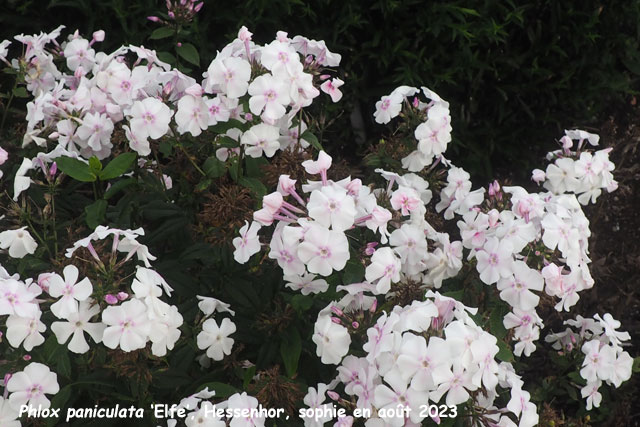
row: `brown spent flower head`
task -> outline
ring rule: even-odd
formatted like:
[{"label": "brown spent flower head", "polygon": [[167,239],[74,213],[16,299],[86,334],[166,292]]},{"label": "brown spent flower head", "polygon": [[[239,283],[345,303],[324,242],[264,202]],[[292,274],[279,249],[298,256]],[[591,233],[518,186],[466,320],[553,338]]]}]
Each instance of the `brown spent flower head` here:
[{"label": "brown spent flower head", "polygon": [[258,378],[255,383],[249,385],[248,391],[255,396],[262,405],[267,408],[283,408],[287,415],[293,416],[296,412],[296,404],[304,399],[304,393],[300,388],[299,384],[279,373],[280,367],[277,365],[267,370],[258,372]]},{"label": "brown spent flower head", "polygon": [[245,221],[251,221],[252,219],[255,202],[251,190],[233,183],[219,185],[217,194],[207,194],[206,197],[208,201],[204,203],[201,211],[197,216],[198,220],[194,228],[196,232],[205,236],[205,240],[210,243],[217,244],[230,244],[233,238],[237,236],[237,230],[243,226]]}]

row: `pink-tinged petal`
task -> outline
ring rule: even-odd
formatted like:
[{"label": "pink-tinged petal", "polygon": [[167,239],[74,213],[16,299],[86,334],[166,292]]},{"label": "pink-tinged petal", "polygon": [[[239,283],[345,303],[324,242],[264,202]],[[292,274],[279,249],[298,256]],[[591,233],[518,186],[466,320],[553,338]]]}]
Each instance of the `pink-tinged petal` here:
[{"label": "pink-tinged petal", "polygon": [[64,280],[66,284],[71,285],[72,285],[76,283],[79,275],[79,272],[76,266],[69,264],[71,265],[68,265],[64,268],[63,273],[65,280]]},{"label": "pink-tinged petal", "polygon": [[96,343],[101,343],[102,339],[106,325],[99,323],[89,323],[84,325],[84,331],[86,331]]},{"label": "pink-tinged petal", "polygon": [[134,332],[130,331],[123,334],[120,340],[120,346],[123,351],[128,352],[139,349],[144,348],[146,344],[146,336],[144,337]]},{"label": "pink-tinged petal", "polygon": [[42,409],[46,409],[50,407],[50,400],[43,394],[38,395],[38,396],[31,398],[29,404],[33,407],[37,408],[39,407]]},{"label": "pink-tinged petal", "polygon": [[65,282],[61,276],[54,274],[49,280],[49,293],[52,297],[57,298],[61,296],[63,291],[65,287]]},{"label": "pink-tinged petal", "polygon": [[51,329],[55,334],[59,344],[64,344],[75,330],[75,326],[68,322],[55,322],[51,325]]},{"label": "pink-tinged petal", "polygon": [[73,296],[76,300],[80,301],[84,301],[92,294],[93,288],[91,283],[87,277],[80,282],[75,285],[73,291]]},{"label": "pink-tinged petal", "polygon": [[121,305],[115,307],[107,307],[102,313],[102,321],[107,325],[117,325],[121,321],[125,319],[126,315]]},{"label": "pink-tinged petal", "polygon": [[29,400],[29,393],[26,391],[18,391],[12,393],[9,397],[9,404],[14,410],[18,411],[21,406],[26,404]]},{"label": "pink-tinged petal", "polygon": [[88,351],[90,348],[85,338],[82,330],[79,329],[74,332],[73,337],[69,343],[68,347],[70,351],[78,354],[82,354]]},{"label": "pink-tinged petal", "polygon": [[6,387],[8,391],[13,393],[21,390],[25,390],[30,387],[32,382],[28,375],[24,372],[18,372],[13,374]]},{"label": "pink-tinged petal", "polygon": [[114,349],[118,346],[120,342],[120,338],[122,334],[119,327],[114,326],[105,328],[103,335],[102,342],[109,348]]},{"label": "pink-tinged petal", "polygon": [[39,384],[43,387],[43,393],[49,394],[53,394],[58,393],[60,389],[59,385],[57,381],[57,374],[49,371],[44,377],[39,380]]}]

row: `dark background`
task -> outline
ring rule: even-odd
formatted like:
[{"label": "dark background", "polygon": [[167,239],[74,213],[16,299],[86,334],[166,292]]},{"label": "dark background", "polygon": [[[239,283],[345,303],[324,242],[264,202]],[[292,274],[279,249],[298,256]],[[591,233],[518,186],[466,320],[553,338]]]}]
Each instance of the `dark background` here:
[{"label": "dark background", "polygon": [[[270,42],[278,30],[326,41],[328,48],[344,57],[338,72],[345,82],[343,101],[336,108],[345,110],[322,136],[324,146],[356,162],[381,135],[382,127],[373,122],[374,102],[400,84],[428,86],[451,103],[454,143],[448,151],[450,157],[483,183],[495,176],[525,178],[566,129],[578,127],[597,132],[602,121],[632,99],[637,90],[640,71],[639,37],[640,33],[640,0],[582,1],[529,0],[523,1],[485,0],[468,1],[378,0],[251,0],[245,1],[205,0],[205,4],[185,38],[199,48],[201,68],[190,73],[197,78],[219,49],[235,37],[240,26],[247,25],[258,43]],[[77,29],[88,38],[97,29],[106,30],[106,39],[98,49],[110,51],[125,43],[139,44],[161,50],[165,41],[147,39],[160,25],[146,20],[147,16],[166,12],[165,1],[153,0],[126,1],[122,0],[4,0],[0,9],[1,38],[11,38],[16,34],[51,30],[61,23],[70,31]],[[353,111],[364,123],[364,137],[353,132],[351,119]]]}]

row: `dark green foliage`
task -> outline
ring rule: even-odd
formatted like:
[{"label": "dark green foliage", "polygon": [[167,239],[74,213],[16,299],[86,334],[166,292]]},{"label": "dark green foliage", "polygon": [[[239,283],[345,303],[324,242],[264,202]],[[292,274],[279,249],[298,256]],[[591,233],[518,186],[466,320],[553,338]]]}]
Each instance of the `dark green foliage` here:
[{"label": "dark green foliage", "polygon": [[[477,176],[487,179],[496,171],[515,170],[524,178],[534,160],[550,149],[549,142],[565,127],[583,127],[591,125],[609,109],[612,101],[636,92],[640,68],[639,41],[640,2],[636,0],[564,2],[549,0],[531,0],[523,2],[492,0],[477,1],[367,0],[352,1],[250,0],[242,2],[220,0],[206,2],[191,29],[180,32],[179,41],[185,43],[177,51],[178,56],[203,70],[216,53],[245,25],[252,31],[257,42],[270,41],[278,29],[325,41],[331,50],[341,54],[345,97],[337,108],[347,110],[317,137],[330,151],[340,150],[350,158],[360,157],[380,136],[381,128],[371,120],[375,102],[399,84],[426,85],[451,103],[454,143],[451,154],[456,162]],[[31,2],[8,1],[0,15],[4,37],[38,28],[49,30],[62,23],[87,35],[98,29],[106,30],[105,48],[115,48],[121,43],[138,43],[167,52],[161,58],[176,62],[175,48],[171,48],[172,33],[147,20],[145,16],[166,13],[164,2],[148,0],[133,2],[114,0],[99,2],[80,0]],[[364,137],[352,129],[351,112],[361,116],[364,122]],[[66,22],[50,21],[53,13]]]}]

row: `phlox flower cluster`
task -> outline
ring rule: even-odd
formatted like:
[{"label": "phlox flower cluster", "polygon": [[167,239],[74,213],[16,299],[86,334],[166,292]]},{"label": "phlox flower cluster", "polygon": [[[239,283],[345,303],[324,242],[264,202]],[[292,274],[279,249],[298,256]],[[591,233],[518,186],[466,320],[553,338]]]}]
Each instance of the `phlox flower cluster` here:
[{"label": "phlox flower cluster", "polygon": [[103,160],[111,155],[114,144],[114,132],[122,128],[130,150],[142,156],[150,156],[153,142],[166,136],[199,135],[214,125],[234,119],[247,127],[246,133],[233,126],[225,135],[236,142],[236,148],[220,148],[216,154],[222,161],[240,152],[240,146],[250,157],[273,156],[277,150],[284,150],[298,143],[304,147],[310,145],[303,136],[307,126],[298,116],[299,110],[310,105],[321,92],[326,92],[336,103],[340,98],[342,81],[322,73],[325,67],[337,67],[342,57],[329,51],[323,41],[310,40],[301,36],[290,38],[283,32],[278,32],[276,40],[264,46],[254,44],[251,33],[244,27],[238,32],[238,38],[222,49],[208,67],[201,83],[158,59],[155,51],[137,46],[123,46],[111,53],[95,52],[94,43],[104,40],[104,32],[96,32],[90,41],[74,33],[61,43],[57,41],[64,26],[49,34],[15,37],[25,47],[24,54],[10,62],[12,68],[25,76],[27,89],[35,98],[27,104],[27,128],[23,140],[23,146],[35,143],[42,151],[34,159],[25,159],[16,176],[14,187],[14,200],[32,184],[27,172],[37,168],[47,175],[54,159],[61,156],[73,157],[85,161],[93,156]]},{"label": "phlox flower cluster", "polygon": [[[381,169],[375,170],[387,183],[382,189],[349,177],[336,181],[327,178],[333,159],[324,152],[302,164],[308,174],[320,177],[302,184],[282,174],[276,191],[265,196],[251,226],[248,222],[234,241],[236,261],[245,263],[267,243],[268,256],[279,264],[288,287],[306,294],[324,292],[330,288],[326,278],[354,263],[364,266],[364,282],[339,284],[335,290],[345,294],[318,315],[312,338],[321,362],[338,366],[339,377],[328,385],[321,384],[307,396],[316,408],[322,406],[326,389],[339,402],[338,391],[349,395],[348,405],[377,410],[402,404],[413,409],[406,418],[371,420],[370,425],[416,425],[422,421],[416,408],[433,401],[456,406],[473,397],[475,406],[494,409],[497,386],[511,389],[511,401],[496,414],[511,412],[522,425],[535,425],[538,419],[535,407],[511,365],[494,359],[499,350],[496,338],[480,328],[462,304],[429,290],[424,299],[407,306],[391,306],[388,312],[377,310],[378,298],[391,299],[404,285],[437,289],[461,271],[465,258],[476,270],[480,281],[495,288],[500,299],[511,308],[502,321],[505,328],[513,330],[515,356],[528,356],[535,350],[544,323],[536,311],[542,291],[559,300],[554,308],[567,311],[579,300],[578,292],[593,287],[588,258],[589,225],[577,196],[566,191],[531,193],[519,186],[501,187],[497,181],[484,188],[473,190],[469,174],[443,157],[450,130],[447,103],[429,89],[421,90],[431,101],[426,104],[416,98],[409,100],[419,89],[402,86],[377,103],[375,117],[380,124],[399,116],[417,123],[415,134],[419,148],[402,162],[412,173],[402,175]],[[452,241],[450,234],[436,231],[424,218],[433,195],[425,176],[445,177],[433,206],[447,220],[457,219],[460,241]],[[365,345],[356,354],[366,353],[365,357],[352,355],[352,335],[366,332]],[[613,165],[596,169],[595,180],[606,181]],[[511,418],[497,416],[489,421],[497,425],[513,425]],[[593,135],[574,130],[568,134],[594,139]],[[439,163],[444,170],[431,174]]]},{"label": "phlox flower cluster", "polygon": [[[417,96],[420,90],[414,87],[400,86],[390,94],[381,98],[375,105],[376,109],[374,116],[376,123],[385,124],[401,114],[404,108],[405,115],[416,115],[421,123],[415,127],[414,136],[417,141],[417,149],[412,151],[409,155],[402,159],[402,167],[412,172],[417,172],[432,164],[434,157],[440,158],[447,148],[448,143],[451,142],[451,118],[449,110],[449,103],[440,98],[436,93],[425,87],[421,88],[422,93],[429,99],[428,103],[420,101]],[[414,95],[413,101],[408,99]]]},{"label": "phlox flower cluster", "polygon": [[[427,405],[437,403],[455,406],[473,399],[474,406],[488,410],[485,421],[498,425],[514,425],[506,413],[510,412],[519,419],[519,426],[533,426],[539,421],[535,406],[529,402],[529,394],[522,390],[523,383],[510,364],[494,359],[499,350],[496,338],[479,327],[470,316],[478,311],[465,306],[453,299],[428,290],[425,301],[415,301],[409,306],[395,306],[390,313],[383,312],[366,332],[366,343],[361,347],[366,356],[345,355],[350,342],[340,339],[340,335],[348,337],[347,328],[341,325],[345,319],[362,318],[375,307],[356,307],[347,298],[333,303],[319,314],[314,338],[323,362],[337,364],[337,377],[328,386],[333,400],[340,400],[340,394],[348,396],[347,400],[363,410],[371,410],[372,416],[364,425],[371,426],[418,426],[428,415],[420,409]],[[496,408],[495,403],[499,388],[511,390],[511,399],[505,408]],[[411,408],[403,417],[389,411],[398,406]],[[318,384],[318,391],[328,388],[323,384]],[[304,425],[313,425],[311,420]]]},{"label": "phlox flower cluster", "polygon": [[[583,205],[594,203],[604,188],[608,193],[613,191],[619,187],[612,174],[615,166],[609,159],[608,155],[611,149],[606,149],[590,152],[584,148],[589,145],[594,146],[599,146],[599,136],[585,131],[577,130],[565,130],[565,135],[560,140],[563,149],[548,153],[547,159],[554,161],[547,166],[546,171],[536,169],[533,173],[533,179],[539,183],[543,183],[543,187],[555,194],[570,193],[576,194],[579,202]],[[576,144],[577,140],[576,152],[572,150]]]},{"label": "phlox flower cluster", "polygon": [[621,326],[620,322],[614,319],[611,314],[607,313],[603,316],[597,314],[590,318],[584,318],[578,315],[574,320],[568,320],[563,323],[568,326],[564,332],[548,334],[544,340],[552,344],[553,348],[562,354],[576,352],[584,356],[579,374],[586,382],[581,391],[582,398],[586,398],[586,410],[601,406],[602,396],[599,390],[603,383],[618,387],[625,381],[629,380],[632,374],[633,358],[622,348],[630,338],[629,333],[616,330]]},{"label": "phlox flower cluster", "polygon": [[[223,427],[227,426],[240,427],[264,427],[267,419],[261,411],[259,400],[245,392],[233,394],[225,399],[217,399],[216,403],[211,402],[215,397],[215,392],[206,388],[192,395],[182,399],[176,408],[185,410],[186,414],[182,422],[188,427],[206,426],[211,427]],[[166,427],[174,427],[178,425],[179,419],[167,419]]]}]

